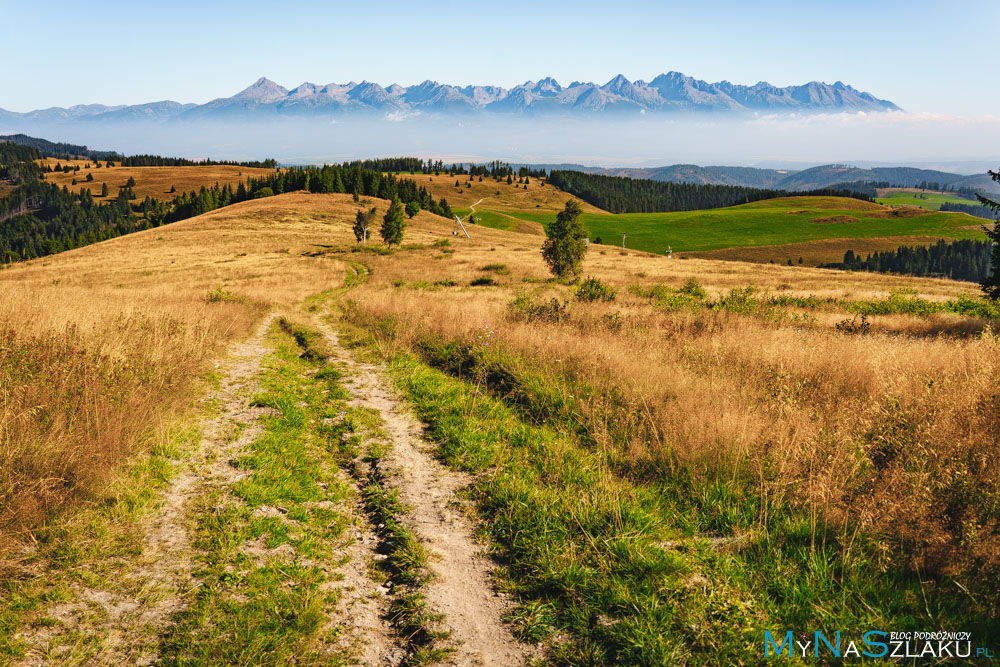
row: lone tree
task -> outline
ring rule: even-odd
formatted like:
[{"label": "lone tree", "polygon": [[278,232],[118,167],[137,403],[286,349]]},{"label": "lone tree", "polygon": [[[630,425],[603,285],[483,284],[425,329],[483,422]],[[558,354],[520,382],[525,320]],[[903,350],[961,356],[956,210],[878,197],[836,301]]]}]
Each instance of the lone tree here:
[{"label": "lone tree", "polygon": [[[995,300],[1000,299],[1000,223],[996,223],[991,229],[984,226],[984,231],[992,243],[991,255],[990,259],[991,269],[990,273],[981,284],[981,288],[989,299]],[[1000,214],[1000,202],[976,194],[981,203],[995,213]],[[996,171],[988,171],[991,177],[995,182],[1000,182],[1000,170]]]},{"label": "lone tree", "polygon": [[406,204],[405,208],[405,212],[408,218],[412,218],[422,209],[419,203],[415,201],[411,201]]},{"label": "lone tree", "polygon": [[102,184],[101,197],[107,197],[108,195],[108,187],[106,182]]},{"label": "lone tree", "polygon": [[404,232],[406,226],[404,209],[398,198],[394,198],[384,216],[380,232],[383,241],[390,247],[394,244],[401,244]]},{"label": "lone tree", "polygon": [[564,209],[558,213],[556,221],[548,227],[547,232],[548,237],[542,247],[542,255],[554,276],[561,277],[577,274],[587,249],[586,239],[587,233],[579,219],[582,210],[576,200],[569,200],[566,204]]},{"label": "lone tree", "polygon": [[356,221],[353,227],[353,230],[357,240],[359,243],[366,244],[370,229],[376,218],[377,214],[377,208],[373,207],[368,211],[358,211],[356,215]]}]

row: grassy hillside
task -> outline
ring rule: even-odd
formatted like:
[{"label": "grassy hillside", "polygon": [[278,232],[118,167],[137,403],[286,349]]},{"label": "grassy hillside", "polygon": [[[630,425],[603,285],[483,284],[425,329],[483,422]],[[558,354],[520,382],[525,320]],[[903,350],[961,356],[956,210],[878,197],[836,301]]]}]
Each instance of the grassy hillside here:
[{"label": "grassy hillside", "polygon": [[[626,233],[625,247],[663,254],[668,244],[678,253],[726,248],[776,245],[833,239],[863,239],[905,236],[919,236],[931,240],[939,238],[983,238],[970,216],[952,213],[927,213],[918,210],[900,211],[855,200],[828,197],[789,197],[758,202],[729,208],[673,213],[637,214],[584,214],[582,219],[592,238],[601,237],[606,244],[620,245],[622,232]],[[554,220],[554,213],[521,211],[516,216],[546,224]]]},{"label": "grassy hillside", "polygon": [[[544,664],[761,664],[764,631],[963,628],[982,644],[1000,630],[1000,475],[997,308],[976,300],[975,286],[949,281],[693,259],[673,262],[638,251],[591,246],[583,270],[612,288],[611,300],[586,300],[574,284],[548,280],[537,236],[474,226],[469,239],[452,235],[453,223],[422,212],[410,221],[402,248],[358,247],[351,229],[357,211],[385,201],[293,193],[242,203],[174,224],[0,270],[0,373],[6,393],[0,419],[0,525],[7,549],[0,561],[0,659],[116,664],[330,664],[394,662],[471,664],[488,636],[516,654],[481,653],[481,664],[524,664],[532,655]],[[949,230],[949,216],[879,217],[882,207],[832,200],[780,200],[695,216],[685,233],[733,226],[753,242],[764,232],[909,224]],[[467,533],[484,541],[462,543],[461,559],[433,555]],[[479,599],[510,602],[479,615]],[[858,217],[857,222],[814,222],[832,216]],[[476,550],[499,557],[473,563]]]},{"label": "grassy hillside", "polygon": [[[143,199],[147,196],[157,199],[170,200],[181,194],[218,184],[235,186],[250,177],[260,177],[271,173],[275,170],[222,165],[167,167],[121,167],[119,162],[110,168],[103,166],[95,168],[93,162],[85,160],[70,161],[47,158],[41,162],[53,168],[57,163],[65,166],[80,165],[79,172],[53,172],[45,175],[46,180],[71,189],[75,191],[82,187],[88,188],[96,195],[100,193],[103,184],[107,184],[111,196],[115,196],[120,188],[132,177],[136,183],[133,189],[137,199]],[[85,181],[89,173],[95,179],[90,182]],[[170,193],[171,188],[176,188],[176,193]],[[77,185],[71,185],[75,178]]]},{"label": "grassy hillside", "polygon": [[[526,184],[518,184],[516,175],[513,184],[508,185],[504,179],[499,182],[485,175],[481,183],[478,177],[459,176],[449,177],[445,172],[438,176],[431,175],[402,173],[399,178],[410,179],[427,188],[435,198],[446,197],[452,207],[466,208],[478,202],[477,210],[487,209],[506,214],[517,211],[558,211],[564,206],[567,199],[575,198],[547,184],[543,185],[541,179],[532,179]],[[602,212],[602,210],[578,199],[583,210],[590,212]]]},{"label": "grassy hillside", "polygon": [[912,189],[884,189],[879,192],[880,196],[875,200],[880,204],[892,206],[912,206],[936,211],[940,209],[942,203],[946,203],[970,205],[977,205],[978,201],[960,197],[950,193],[926,190]]}]

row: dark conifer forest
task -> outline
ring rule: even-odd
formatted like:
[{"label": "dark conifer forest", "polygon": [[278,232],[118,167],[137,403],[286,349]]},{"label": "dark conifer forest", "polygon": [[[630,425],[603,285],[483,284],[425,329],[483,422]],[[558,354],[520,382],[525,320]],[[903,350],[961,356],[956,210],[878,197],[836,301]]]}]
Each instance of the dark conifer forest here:
[{"label": "dark conifer forest", "polygon": [[[229,185],[217,185],[182,194],[170,202],[149,198],[135,203],[132,189],[126,186],[107,196],[95,196],[87,186],[75,191],[40,180],[44,173],[35,161],[45,155],[40,149],[11,142],[0,142],[0,177],[14,185],[14,189],[0,200],[0,261],[5,263],[44,256],[130,233],[193,217],[237,202],[301,190],[317,193],[342,193],[400,201],[448,218],[453,214],[445,198],[435,200],[426,189],[412,181],[355,164],[289,169],[241,182],[235,189]],[[173,159],[138,155],[137,160],[144,164],[170,164]],[[265,161],[242,166],[270,166],[274,161]],[[186,161],[177,159],[173,164],[183,166]]]},{"label": "dark conifer forest", "polygon": [[548,180],[551,184],[611,213],[643,213],[684,211],[726,207],[785,196],[841,196],[873,201],[869,194],[849,189],[827,189],[798,192],[724,185],[709,185],[668,182],[591,174],[575,171],[552,170]]},{"label": "dark conifer forest", "polygon": [[843,262],[825,266],[844,270],[892,273],[924,277],[944,277],[973,282],[983,282],[991,273],[991,253],[993,245],[991,241],[963,240],[948,242],[940,240],[929,246],[900,246],[895,250],[872,253],[862,257],[849,250],[845,253]]}]

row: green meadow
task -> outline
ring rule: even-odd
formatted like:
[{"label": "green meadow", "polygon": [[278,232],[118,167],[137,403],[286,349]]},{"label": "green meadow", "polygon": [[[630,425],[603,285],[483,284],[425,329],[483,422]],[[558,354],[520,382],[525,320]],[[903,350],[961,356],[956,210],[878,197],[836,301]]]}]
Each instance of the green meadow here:
[{"label": "green meadow", "polygon": [[[667,213],[602,214],[584,213],[581,218],[593,240],[599,237],[607,245],[620,245],[624,231],[626,248],[664,254],[669,246],[676,252],[797,243],[829,239],[910,236],[926,237],[930,240],[945,238],[980,239],[984,235],[975,227],[975,220],[964,214],[933,212],[912,217],[889,217],[889,209],[876,208],[853,199],[829,197],[794,197],[762,201],[727,208]],[[555,220],[555,212],[524,211],[515,213],[516,217],[546,225]],[[475,215],[486,215],[482,210]]]},{"label": "green meadow", "polygon": [[880,204],[894,206],[911,206],[938,211],[943,203],[970,205],[975,205],[979,202],[956,195],[932,192],[920,192],[896,190],[888,193],[889,197],[880,197],[875,200]]}]

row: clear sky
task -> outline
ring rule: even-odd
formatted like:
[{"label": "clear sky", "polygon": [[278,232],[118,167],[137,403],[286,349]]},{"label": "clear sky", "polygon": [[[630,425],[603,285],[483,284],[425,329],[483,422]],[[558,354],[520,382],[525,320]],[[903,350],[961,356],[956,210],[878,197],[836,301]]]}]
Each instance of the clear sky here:
[{"label": "clear sky", "polygon": [[318,84],[366,80],[407,85],[429,79],[461,85],[475,83],[508,85],[552,75],[565,85],[576,79],[603,83],[618,73],[645,80],[674,69],[699,78],[751,84],[763,79],[777,85],[840,80],[897,103],[908,111],[967,116],[993,115],[1000,111],[999,69],[993,54],[1000,23],[1000,0],[756,0],[689,0],[683,3],[662,0],[485,2],[447,0],[279,2],[213,0],[160,2],[0,0],[0,108],[16,111],[84,103],[133,104],[165,99],[198,103],[233,94],[264,75],[289,88],[307,80]]}]

